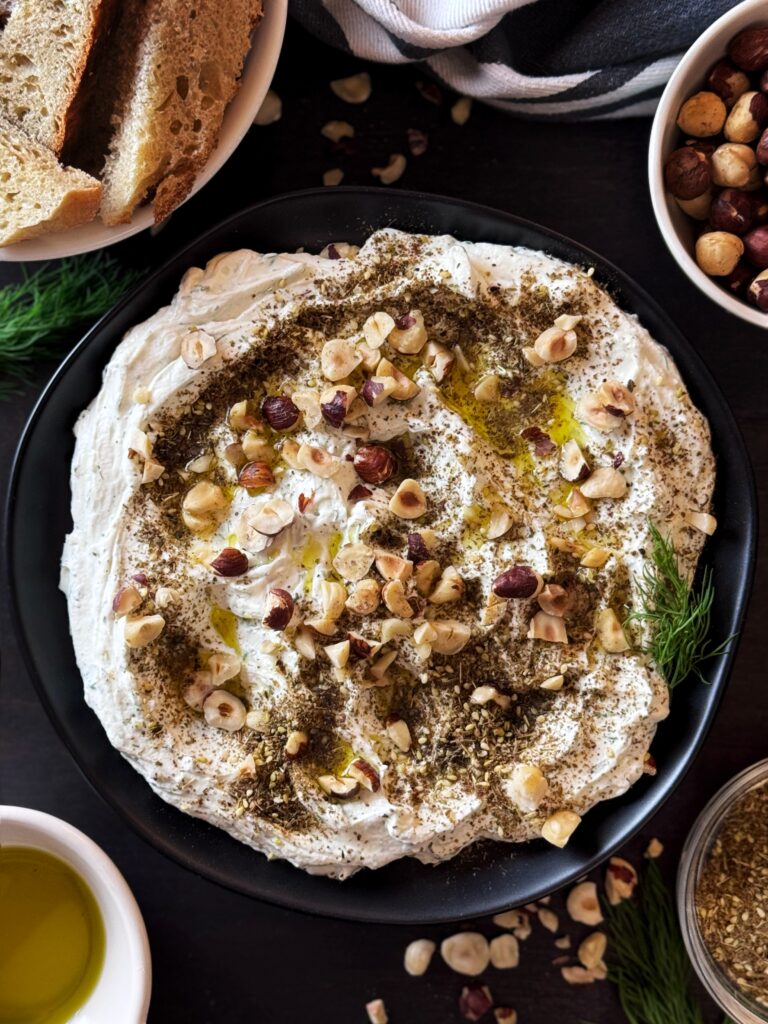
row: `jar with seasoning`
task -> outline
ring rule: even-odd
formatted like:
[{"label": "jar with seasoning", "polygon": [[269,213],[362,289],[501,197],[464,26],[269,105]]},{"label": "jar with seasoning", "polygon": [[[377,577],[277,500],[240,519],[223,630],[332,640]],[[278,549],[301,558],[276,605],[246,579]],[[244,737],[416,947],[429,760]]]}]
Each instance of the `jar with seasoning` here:
[{"label": "jar with seasoning", "polygon": [[737,774],[710,800],[694,824],[682,852],[677,881],[677,902],[683,938],[697,975],[712,997],[736,1024],[768,1024],[768,758]]}]

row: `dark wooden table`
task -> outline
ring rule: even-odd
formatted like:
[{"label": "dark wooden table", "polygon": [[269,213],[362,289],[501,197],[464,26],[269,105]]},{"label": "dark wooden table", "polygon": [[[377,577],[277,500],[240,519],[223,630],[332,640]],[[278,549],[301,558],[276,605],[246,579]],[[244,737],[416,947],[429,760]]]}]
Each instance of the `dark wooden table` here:
[{"label": "dark wooden table", "polygon": [[[483,202],[553,227],[613,260],[657,298],[700,351],[730,401],[752,456],[763,512],[768,506],[768,335],[722,313],[687,281],[667,252],[653,219],[646,182],[647,119],[568,125],[521,122],[476,103],[464,128],[451,123],[448,96],[440,107],[426,102],[416,89],[418,69],[373,67],[373,95],[363,109],[345,106],[330,93],[328,80],[357,71],[359,62],[321,47],[291,24],[274,86],[285,105],[282,121],[267,128],[254,128],[216,179],[173,217],[171,224],[154,238],[145,234],[119,247],[126,261],[152,266],[222,217],[262,197],[320,184],[324,169],[344,167],[346,184],[375,184],[369,170],[405,148],[405,129],[417,126],[430,134],[427,154],[410,160],[400,185]],[[225,891],[175,866],[135,836],[85,783],[49,723],[21,664],[5,604],[2,609],[2,687],[0,691],[0,802],[30,806],[62,816],[100,843],[125,874],[143,909],[155,964],[151,1022],[280,1024],[366,1021],[363,1003],[377,995],[385,998],[393,1024],[459,1022],[456,1000],[462,981],[437,958],[425,978],[410,979],[401,968],[404,944],[423,934],[437,939],[452,932],[450,926],[425,928],[375,927],[322,920],[274,908]],[[768,753],[768,705],[765,642],[768,602],[763,544],[751,608],[728,691],[709,738],[683,784],[629,850],[636,857],[653,834],[665,841],[665,869],[671,878],[686,831],[704,802],[730,775]],[[547,1021],[617,1023],[625,1019],[609,983],[576,989],[561,982],[550,935],[539,928],[524,946],[518,970],[487,973],[496,1001],[516,1006],[523,1024]],[[38,391],[32,388],[0,408],[0,472],[6,481],[14,447]],[[319,133],[320,126],[333,117],[353,121],[357,130],[353,153],[338,153]],[[1,263],[0,284],[14,279],[15,270]]]}]

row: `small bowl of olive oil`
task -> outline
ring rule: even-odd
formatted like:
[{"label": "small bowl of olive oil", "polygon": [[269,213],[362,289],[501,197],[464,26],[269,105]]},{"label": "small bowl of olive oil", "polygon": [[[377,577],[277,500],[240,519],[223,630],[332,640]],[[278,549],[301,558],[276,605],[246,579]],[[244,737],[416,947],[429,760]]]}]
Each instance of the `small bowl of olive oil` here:
[{"label": "small bowl of olive oil", "polygon": [[151,965],[147,936],[138,906],[125,880],[105,853],[82,833],[55,817],[23,808],[0,806],[0,1024],[97,1024],[108,1020],[112,1024],[142,1024],[146,1021],[151,985]]}]

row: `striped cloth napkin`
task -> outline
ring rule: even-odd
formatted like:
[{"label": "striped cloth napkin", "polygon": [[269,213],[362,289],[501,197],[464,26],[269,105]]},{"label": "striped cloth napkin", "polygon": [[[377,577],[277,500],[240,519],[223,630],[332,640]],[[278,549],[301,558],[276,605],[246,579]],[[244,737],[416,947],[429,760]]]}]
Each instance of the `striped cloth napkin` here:
[{"label": "striped cloth napkin", "polygon": [[714,20],[735,4],[735,0],[291,0],[290,11],[307,29],[327,43],[367,60],[389,63],[420,62],[441,84],[519,116],[566,121],[652,114],[659,95],[685,49]]}]

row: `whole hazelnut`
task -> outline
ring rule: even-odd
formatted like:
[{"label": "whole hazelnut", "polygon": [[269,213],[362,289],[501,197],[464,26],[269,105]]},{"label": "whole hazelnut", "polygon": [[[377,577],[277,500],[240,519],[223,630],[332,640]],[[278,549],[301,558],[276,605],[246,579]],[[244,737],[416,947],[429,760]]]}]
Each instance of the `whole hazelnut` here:
[{"label": "whole hazelnut", "polygon": [[387,448],[383,446],[370,444],[361,446],[357,449],[353,461],[354,468],[358,474],[365,482],[376,485],[385,482],[397,471],[397,461],[393,453]]},{"label": "whole hazelnut", "polygon": [[727,49],[728,56],[737,66],[745,71],[761,71],[768,67],[768,27],[750,27],[743,30],[733,37],[729,43]]},{"label": "whole hazelnut", "polygon": [[763,224],[768,222],[768,197],[760,194],[756,194],[751,197],[753,201],[753,224],[758,225]]},{"label": "whole hazelnut", "polygon": [[696,260],[701,269],[710,276],[727,276],[733,271],[744,252],[744,244],[738,236],[727,232],[718,231],[704,233],[696,242]]},{"label": "whole hazelnut", "polygon": [[674,198],[680,209],[694,220],[705,221],[709,218],[710,209],[713,201],[713,196],[711,190],[708,190],[701,195],[689,200]]},{"label": "whole hazelnut", "polygon": [[756,157],[758,162],[763,165],[768,165],[768,129],[765,129],[762,134],[756,146]]},{"label": "whole hazelnut", "polygon": [[748,297],[760,310],[768,312],[768,270],[762,270],[753,280],[748,289]]},{"label": "whole hazelnut", "polygon": [[679,199],[688,200],[696,198],[706,192],[710,186],[710,170],[708,158],[702,151],[694,147],[687,146],[675,150],[669,157],[665,165],[664,172],[666,186],[673,196]]},{"label": "whole hazelnut", "polygon": [[748,286],[752,280],[754,275],[754,269],[747,264],[744,260],[741,260],[727,278],[724,283],[727,289],[735,294],[742,294],[746,292]]},{"label": "whole hazelnut", "polygon": [[743,188],[751,186],[753,174],[757,166],[757,160],[754,152],[749,146],[735,143],[725,143],[715,149],[711,157],[711,174],[714,184],[725,187]]},{"label": "whole hazelnut", "polygon": [[677,123],[681,130],[687,134],[698,137],[705,137],[718,134],[722,130],[726,120],[727,113],[725,104],[719,95],[714,92],[702,91],[695,94],[683,103],[678,115]]},{"label": "whole hazelnut", "polygon": [[743,242],[747,259],[755,266],[761,269],[768,268],[768,224],[754,229],[744,236]]},{"label": "whole hazelnut", "polygon": [[749,89],[750,82],[748,76],[727,60],[721,60],[715,64],[708,75],[707,82],[709,89],[721,97],[727,107],[731,107],[740,96]]},{"label": "whole hazelnut", "polygon": [[759,92],[749,91],[741,95],[728,115],[724,128],[725,137],[731,142],[740,143],[749,143],[757,137],[768,121],[768,97]]},{"label": "whole hazelnut", "polygon": [[714,229],[741,235],[748,231],[752,225],[754,217],[754,206],[751,196],[737,189],[729,188],[719,193],[713,200],[710,211],[710,223]]}]

